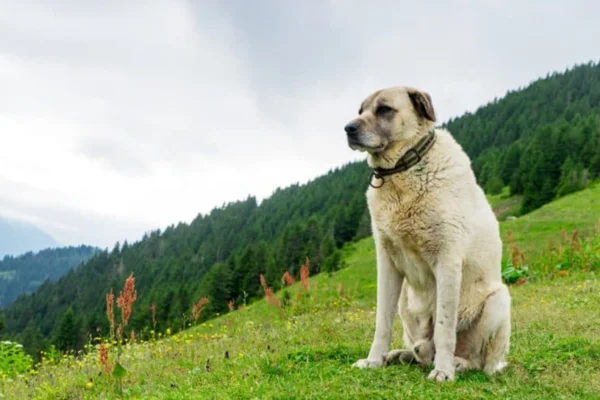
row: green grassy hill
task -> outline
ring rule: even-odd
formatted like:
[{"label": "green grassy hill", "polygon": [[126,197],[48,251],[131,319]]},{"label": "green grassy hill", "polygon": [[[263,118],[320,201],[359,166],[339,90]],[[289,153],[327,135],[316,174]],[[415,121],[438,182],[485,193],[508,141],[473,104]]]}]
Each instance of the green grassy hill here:
[{"label": "green grassy hill", "polygon": [[[534,252],[551,241],[561,242],[561,229],[577,229],[595,240],[581,241],[569,251],[561,253],[566,258],[579,254],[585,261],[568,269],[510,289],[513,300],[513,330],[508,371],[492,378],[477,372],[459,374],[455,383],[440,385],[425,380],[430,368],[400,365],[376,370],[359,370],[351,368],[352,362],[367,355],[374,330],[376,285],[375,254],[371,237],[344,248],[345,269],[332,274],[321,274],[310,279],[307,292],[299,283],[275,295],[287,306],[279,308],[262,300],[177,334],[178,327],[157,326],[157,338],[127,346],[120,361],[128,371],[122,382],[122,394],[115,393],[116,381],[103,373],[95,349],[80,357],[66,356],[56,366],[47,358],[37,371],[19,378],[0,379],[0,393],[6,398],[72,399],[77,398],[194,399],[337,398],[440,398],[444,399],[467,398],[584,398],[597,399],[600,392],[600,281],[596,275],[600,268],[600,232],[595,230],[600,213],[599,188],[595,187],[559,200],[517,220],[502,223],[503,235],[512,230],[519,246],[532,250],[530,267],[532,274],[547,258]],[[393,347],[401,347],[401,326],[397,320]],[[113,347],[109,358],[113,363],[116,352]],[[134,307],[134,314],[146,312]]]},{"label": "green grassy hill", "polygon": [[533,251],[545,250],[548,244],[552,241],[556,244],[560,239],[560,232],[563,228],[569,233],[577,229],[581,235],[586,236],[594,233],[600,226],[600,185],[596,184],[589,189],[566,196],[544,206],[534,212],[510,221],[502,222],[503,237],[509,231],[513,233],[515,240],[528,250]]}]

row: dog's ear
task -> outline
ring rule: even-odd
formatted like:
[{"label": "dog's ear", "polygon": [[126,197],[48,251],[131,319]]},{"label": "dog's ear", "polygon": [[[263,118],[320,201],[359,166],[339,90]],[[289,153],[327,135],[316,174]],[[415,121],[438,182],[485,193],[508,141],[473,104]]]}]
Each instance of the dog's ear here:
[{"label": "dog's ear", "polygon": [[414,89],[410,89],[408,92],[408,95],[418,115],[431,121],[435,123],[436,118],[430,95],[428,93]]}]

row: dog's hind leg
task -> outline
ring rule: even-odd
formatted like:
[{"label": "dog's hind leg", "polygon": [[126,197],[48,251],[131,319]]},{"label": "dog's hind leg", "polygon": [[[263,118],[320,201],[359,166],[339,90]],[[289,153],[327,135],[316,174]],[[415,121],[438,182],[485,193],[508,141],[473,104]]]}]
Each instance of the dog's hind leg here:
[{"label": "dog's hind leg", "polygon": [[385,363],[387,365],[399,363],[408,364],[412,364],[417,362],[414,352],[412,350],[402,349],[395,349],[390,351],[387,355]]},{"label": "dog's hind leg", "polygon": [[405,281],[402,290],[399,303],[399,312],[402,320],[403,328],[403,341],[406,348],[389,351],[385,364],[391,364],[400,362],[409,363],[429,364],[433,362],[435,351],[433,340],[433,334],[432,317],[425,312],[421,315],[417,316],[410,312],[408,308],[408,292],[409,288]]},{"label": "dog's hind leg", "polygon": [[460,357],[455,356],[454,360],[455,368],[455,372],[457,373],[477,369],[477,365],[470,360]]},{"label": "dog's hind leg", "polygon": [[510,307],[511,300],[508,289],[504,284],[499,289],[486,299],[480,318],[468,331],[460,334],[457,343],[456,356],[466,359],[473,365],[474,369],[483,370],[486,374],[491,375],[501,371],[507,366],[506,359],[508,352],[511,332]]},{"label": "dog's hind leg", "polygon": [[489,298],[486,303],[483,317],[494,320],[490,324],[490,338],[485,350],[485,356],[483,369],[486,374],[492,375],[503,370],[507,365],[506,359],[509,349],[511,330],[511,321],[510,316],[511,300],[509,292],[507,287],[503,285],[501,289]]}]

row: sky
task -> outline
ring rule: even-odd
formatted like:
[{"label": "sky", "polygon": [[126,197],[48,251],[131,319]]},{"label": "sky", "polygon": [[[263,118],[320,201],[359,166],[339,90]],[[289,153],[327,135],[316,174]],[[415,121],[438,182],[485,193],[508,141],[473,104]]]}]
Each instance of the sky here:
[{"label": "sky", "polygon": [[351,0],[163,1],[63,1],[0,0],[0,216],[32,222],[63,244],[87,244],[110,248],[118,240],[138,241],[144,232],[191,219],[227,202],[255,195],[259,200],[269,196],[275,188],[309,180],[347,162],[365,158],[347,147],[343,126],[355,116],[362,98],[382,87],[405,85],[417,87],[430,93],[440,122],[458,116],[552,71],[561,71],[574,65],[600,59],[598,48],[600,3],[596,1],[355,1]]}]

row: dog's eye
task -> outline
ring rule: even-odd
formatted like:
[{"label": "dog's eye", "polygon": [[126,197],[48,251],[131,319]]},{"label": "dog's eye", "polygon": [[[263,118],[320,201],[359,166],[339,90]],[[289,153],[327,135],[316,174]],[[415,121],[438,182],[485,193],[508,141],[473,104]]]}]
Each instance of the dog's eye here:
[{"label": "dog's eye", "polygon": [[388,106],[382,105],[376,109],[376,115],[378,116],[382,116],[394,110]]}]

